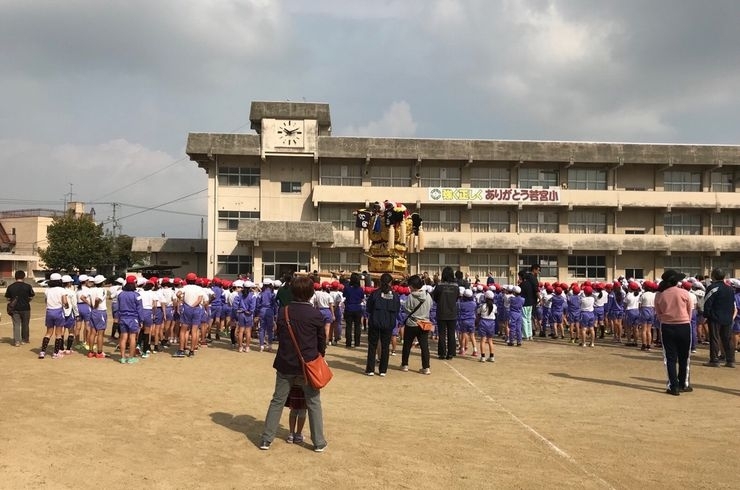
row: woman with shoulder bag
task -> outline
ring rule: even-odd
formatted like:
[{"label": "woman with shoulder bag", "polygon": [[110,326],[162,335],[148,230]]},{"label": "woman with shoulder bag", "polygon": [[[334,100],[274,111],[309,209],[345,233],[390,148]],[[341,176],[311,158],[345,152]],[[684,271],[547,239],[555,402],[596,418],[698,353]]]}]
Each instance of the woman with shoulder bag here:
[{"label": "woman with shoulder bag", "polygon": [[402,371],[408,371],[409,358],[412,345],[414,340],[418,339],[419,345],[421,349],[421,356],[422,364],[421,373],[427,375],[431,374],[430,369],[430,355],[428,341],[429,331],[422,328],[425,322],[429,322],[429,316],[432,302],[432,298],[423,287],[421,276],[415,275],[409,278],[407,282],[411,290],[411,294],[408,297],[403,307],[406,311],[407,315],[405,326],[403,341],[402,358]]},{"label": "woman with shoulder bag", "polygon": [[300,356],[297,351],[286,322],[285,307],[280,309],[277,320],[278,349],[273,366],[276,370],[275,390],[267,412],[260,449],[265,450],[269,449],[276,435],[282,412],[293,384],[297,383],[301,385],[304,392],[312,441],[316,452],[323,452],[327,445],[323,432],[323,422],[320,392],[305,381],[302,358],[306,363],[325,355],[326,347],[326,335],[324,317],[310,302],[314,292],[312,279],[308,277],[296,277],[290,284],[293,299],[289,306],[290,312],[290,327],[300,350]]}]

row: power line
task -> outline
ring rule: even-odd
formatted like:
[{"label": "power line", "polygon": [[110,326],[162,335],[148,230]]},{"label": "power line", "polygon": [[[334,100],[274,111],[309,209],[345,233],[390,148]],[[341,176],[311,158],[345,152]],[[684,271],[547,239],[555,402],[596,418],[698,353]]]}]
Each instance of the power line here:
[{"label": "power line", "polygon": [[[105,194],[93,200],[93,201],[97,201],[103,198],[113,194],[117,193],[130,187],[150,177],[159,173],[187,159],[186,155],[160,169],[146,175],[126,185]],[[234,133],[242,129],[252,123],[250,121],[228,132]]]},{"label": "power line", "polygon": [[[174,199],[158,205],[145,208],[143,210],[121,217],[116,219],[119,221],[147,212],[156,210],[161,207],[177,202],[185,198],[193,196],[208,190],[204,188],[198,191],[184,195]],[[102,226],[111,222],[110,218],[109,220],[103,221],[101,224]]]},{"label": "power line", "polygon": [[97,201],[112,194],[114,194],[126,189],[152,176],[162,172],[167,169],[185,160],[187,157],[183,157],[175,161],[160,169],[146,175],[130,183],[115,190],[105,194],[93,200],[93,201]]}]

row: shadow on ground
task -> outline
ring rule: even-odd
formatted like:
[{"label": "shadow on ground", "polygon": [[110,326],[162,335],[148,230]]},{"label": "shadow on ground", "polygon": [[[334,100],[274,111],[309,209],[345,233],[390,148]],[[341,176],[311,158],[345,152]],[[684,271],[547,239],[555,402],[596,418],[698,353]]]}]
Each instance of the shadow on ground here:
[{"label": "shadow on ground", "polygon": [[264,425],[264,421],[261,421],[250,415],[234,415],[229,413],[219,412],[214,412],[209,415],[213,422],[236,432],[244,434],[247,439],[257,447],[261,444],[261,435]]},{"label": "shadow on ground", "polygon": [[567,373],[549,373],[551,376],[585,382],[621,387],[650,392],[651,393],[661,393],[665,391],[665,387],[661,387],[660,389],[656,389],[643,385],[608,379],[588,378],[589,377],[574,376]]}]

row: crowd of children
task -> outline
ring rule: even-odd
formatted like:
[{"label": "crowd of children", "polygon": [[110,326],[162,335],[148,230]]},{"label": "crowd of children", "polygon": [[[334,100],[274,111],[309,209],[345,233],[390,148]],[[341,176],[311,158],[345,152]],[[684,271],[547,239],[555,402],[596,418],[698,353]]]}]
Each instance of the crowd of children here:
[{"label": "crowd of children", "polygon": [[[279,291],[289,286],[278,280],[265,279],[260,283],[241,279],[233,281],[201,278],[190,272],[184,279],[128,276],[107,287],[105,277],[80,275],[75,282],[69,275],[52,274],[46,292],[46,331],[38,358],[44,358],[49,344],[54,338],[53,357],[60,358],[73,353],[74,344],[90,358],[104,358],[103,341],[108,322],[108,301],[112,315],[112,340],[117,340],[121,363],[134,363],[175,345],[173,357],[191,357],[211,342],[227,335],[235,352],[249,353],[254,342],[259,351],[272,351],[277,310],[287,299]],[[660,330],[653,308],[658,284],[649,280],[638,281],[621,278],[613,282],[585,281],[581,283],[539,282],[537,304],[531,309],[534,332],[540,336],[568,340],[583,347],[595,347],[597,340],[611,336],[612,341],[648,351],[660,344]],[[502,285],[491,281],[487,283],[464,284],[459,287],[457,328],[457,355],[473,355],[483,361],[494,362],[494,339],[499,338],[508,346],[519,346],[531,337],[523,336],[524,302],[520,285]],[[320,281],[316,279],[313,301],[324,317],[328,343],[335,346],[342,339],[345,281]],[[697,345],[708,341],[707,325],[701,313],[706,285],[701,279],[692,278],[682,282],[694,305],[691,352],[696,352]],[[395,355],[402,338],[406,318],[402,307],[391,337],[391,355]],[[392,288],[403,304],[411,292],[403,281],[396,281]],[[430,338],[437,340],[436,304],[432,304],[430,319],[435,326]],[[362,330],[366,331],[368,313],[362,300],[360,314]],[[729,281],[736,289],[736,303],[740,308],[740,279]],[[345,347],[359,347],[359,337],[350,334]],[[740,317],[733,327],[737,349],[740,330]],[[432,293],[435,285],[428,277],[422,289]],[[375,289],[365,285],[365,298]]]}]

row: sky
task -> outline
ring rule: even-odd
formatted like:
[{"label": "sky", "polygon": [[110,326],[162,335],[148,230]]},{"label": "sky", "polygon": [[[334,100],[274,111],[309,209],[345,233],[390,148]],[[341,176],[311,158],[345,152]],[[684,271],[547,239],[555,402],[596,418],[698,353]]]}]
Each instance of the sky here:
[{"label": "sky", "polygon": [[357,136],[740,144],[740,2],[729,0],[675,2],[671,0],[296,0],[0,0],[0,147],[3,151],[0,210],[38,208],[62,209],[67,200],[82,201],[109,230],[115,210],[117,232],[137,236],[200,237],[206,212],[206,174],[184,154],[188,132],[250,132],[249,110],[252,100],[329,102],[334,136]]}]

